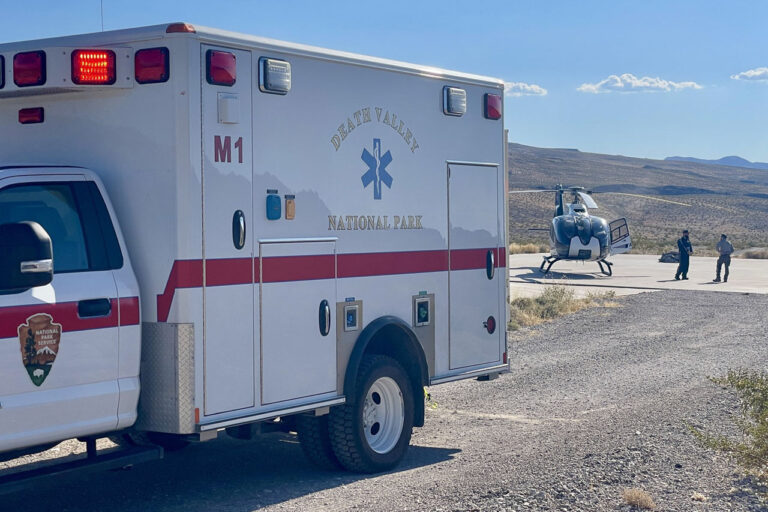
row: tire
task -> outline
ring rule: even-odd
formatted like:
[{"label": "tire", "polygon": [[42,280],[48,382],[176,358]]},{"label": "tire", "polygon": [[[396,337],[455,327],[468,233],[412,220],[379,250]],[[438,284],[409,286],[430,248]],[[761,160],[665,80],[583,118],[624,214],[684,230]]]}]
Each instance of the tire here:
[{"label": "tire", "polygon": [[365,473],[374,473],[389,470],[401,461],[409,445],[413,427],[414,401],[410,380],[400,364],[392,358],[378,355],[364,356],[358,373],[354,400],[342,406],[332,408],[329,417],[329,426],[331,445],[338,460],[347,470]]},{"label": "tire", "polygon": [[296,418],[296,427],[300,443],[303,451],[306,457],[312,464],[321,469],[331,471],[338,470],[343,467],[335,455],[330,441],[328,415],[318,416],[311,416],[303,415]]}]

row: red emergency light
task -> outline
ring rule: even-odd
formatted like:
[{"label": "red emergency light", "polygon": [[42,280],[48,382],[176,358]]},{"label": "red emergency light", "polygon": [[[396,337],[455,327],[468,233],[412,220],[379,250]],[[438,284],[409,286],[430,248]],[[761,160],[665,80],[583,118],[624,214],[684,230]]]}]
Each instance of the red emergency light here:
[{"label": "red emergency light", "polygon": [[490,94],[485,94],[485,116],[487,119],[496,120],[500,119],[502,116],[502,99],[500,95]]},{"label": "red emergency light", "polygon": [[16,86],[21,87],[43,85],[46,81],[46,56],[44,51],[34,51],[30,52],[24,52],[15,54],[13,60],[13,68],[14,82]]},{"label": "red emergency light", "polygon": [[37,107],[31,108],[20,109],[18,113],[18,117],[19,123],[23,124],[27,124],[42,123],[44,120],[44,111],[43,107]]},{"label": "red emergency light", "polygon": [[136,81],[141,84],[166,82],[169,78],[169,52],[167,48],[162,47],[150,48],[137,51],[134,58],[135,76]]},{"label": "red emergency light", "polygon": [[116,79],[116,61],[115,52],[110,50],[90,50],[80,49],[72,52],[71,61],[72,59],[72,82],[76,84],[97,85],[110,85],[115,83]]},{"label": "red emergency light", "polygon": [[207,65],[207,82],[213,85],[218,85],[231,86],[235,84],[236,80],[236,58],[233,53],[213,50],[208,50],[206,59]]}]

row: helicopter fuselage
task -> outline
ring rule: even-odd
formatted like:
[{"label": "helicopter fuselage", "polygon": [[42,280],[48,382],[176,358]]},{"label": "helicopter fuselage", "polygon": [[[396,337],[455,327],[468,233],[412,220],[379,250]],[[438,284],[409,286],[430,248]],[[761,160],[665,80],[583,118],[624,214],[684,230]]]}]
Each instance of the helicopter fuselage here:
[{"label": "helicopter fuselage", "polygon": [[550,227],[550,250],[551,256],[565,260],[599,261],[605,259],[610,253],[611,247],[610,232],[608,224],[605,219],[595,216],[591,216],[586,213],[572,212],[554,217]]}]

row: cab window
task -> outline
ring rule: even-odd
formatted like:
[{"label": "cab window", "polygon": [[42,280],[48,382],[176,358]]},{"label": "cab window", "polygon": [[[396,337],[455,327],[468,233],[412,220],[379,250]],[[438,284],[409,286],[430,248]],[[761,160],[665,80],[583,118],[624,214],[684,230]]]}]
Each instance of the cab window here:
[{"label": "cab window", "polygon": [[73,192],[69,184],[61,183],[49,183],[47,184],[34,184],[13,186],[0,190],[0,224],[30,221],[38,222],[48,233],[52,241],[54,265],[54,273],[85,271],[90,269],[83,227]]}]

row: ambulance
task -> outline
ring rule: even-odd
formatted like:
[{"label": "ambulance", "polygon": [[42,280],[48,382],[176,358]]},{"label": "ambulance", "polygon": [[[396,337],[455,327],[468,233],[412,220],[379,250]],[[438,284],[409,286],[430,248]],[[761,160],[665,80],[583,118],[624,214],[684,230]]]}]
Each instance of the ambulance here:
[{"label": "ambulance", "polygon": [[108,437],[123,445],[176,448],[225,433],[244,439],[275,428],[296,431],[309,459],[322,466],[372,473],[393,468],[406,453],[413,428],[425,424],[424,387],[466,378],[489,379],[508,371],[506,344],[507,307],[505,134],[503,127],[503,84],[500,80],[177,23],[0,45],[0,458],[38,451],[72,437],[87,441],[89,458],[98,459],[94,440]]}]

